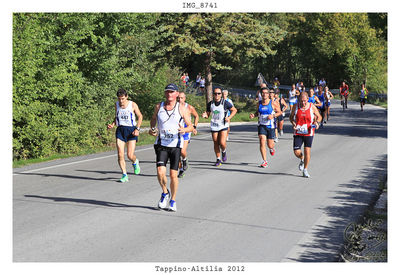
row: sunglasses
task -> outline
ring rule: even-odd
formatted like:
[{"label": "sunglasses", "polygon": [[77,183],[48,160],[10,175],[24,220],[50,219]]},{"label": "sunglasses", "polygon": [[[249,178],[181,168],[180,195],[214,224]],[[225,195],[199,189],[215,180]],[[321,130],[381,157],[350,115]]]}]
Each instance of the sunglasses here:
[{"label": "sunglasses", "polygon": [[221,95],[223,93],[212,93],[215,95]]}]

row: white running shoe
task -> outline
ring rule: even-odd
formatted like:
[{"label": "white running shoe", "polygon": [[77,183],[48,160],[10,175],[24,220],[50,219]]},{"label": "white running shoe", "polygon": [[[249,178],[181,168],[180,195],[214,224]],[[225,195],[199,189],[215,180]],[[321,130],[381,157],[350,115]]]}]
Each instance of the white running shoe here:
[{"label": "white running shoe", "polygon": [[170,199],[169,206],[168,210],[171,211],[175,212],[177,211],[176,202],[177,201],[171,200]]},{"label": "white running shoe", "polygon": [[303,177],[310,178],[310,174],[308,173],[307,169],[304,169],[303,172]]},{"label": "white running shoe", "polygon": [[162,209],[166,209],[170,199],[170,194],[169,189],[167,194],[162,193],[161,197],[158,204],[158,208]]},{"label": "white running shoe", "polygon": [[300,171],[303,171],[304,169],[304,162],[305,161],[301,160],[298,167]]},{"label": "white running shoe", "polygon": [[274,140],[275,143],[278,143],[279,141],[278,137],[275,137]]},{"label": "white running shoe", "polygon": [[280,130],[279,133],[281,137],[283,134],[283,130]]}]

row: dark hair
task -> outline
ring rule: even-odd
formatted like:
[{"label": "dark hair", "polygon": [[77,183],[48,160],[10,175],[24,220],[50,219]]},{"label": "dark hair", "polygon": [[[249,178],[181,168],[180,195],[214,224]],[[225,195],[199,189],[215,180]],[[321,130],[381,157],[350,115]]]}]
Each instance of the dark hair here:
[{"label": "dark hair", "polygon": [[117,91],[117,97],[126,96],[128,96],[128,94],[126,90],[121,88]]},{"label": "dark hair", "polygon": [[270,90],[266,87],[264,87],[260,89],[261,94],[264,90],[267,90],[268,93],[269,91]]}]

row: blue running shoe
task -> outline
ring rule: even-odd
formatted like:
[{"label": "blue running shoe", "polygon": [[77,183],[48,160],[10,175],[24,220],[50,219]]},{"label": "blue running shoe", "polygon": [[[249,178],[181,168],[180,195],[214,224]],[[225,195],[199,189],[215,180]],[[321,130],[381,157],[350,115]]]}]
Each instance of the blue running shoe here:
[{"label": "blue running shoe", "polygon": [[163,193],[162,192],[161,197],[158,204],[158,208],[162,209],[166,209],[170,199],[170,194],[169,189],[167,194]]},{"label": "blue running shoe", "polygon": [[171,211],[175,212],[177,211],[176,202],[177,201],[171,200],[170,201],[168,210]]}]

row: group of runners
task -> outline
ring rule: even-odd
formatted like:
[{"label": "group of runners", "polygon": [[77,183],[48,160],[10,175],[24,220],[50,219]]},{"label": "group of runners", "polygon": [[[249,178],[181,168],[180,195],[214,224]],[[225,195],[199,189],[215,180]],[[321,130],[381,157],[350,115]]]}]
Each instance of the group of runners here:
[{"label": "group of runners", "polygon": [[[275,155],[275,145],[278,141],[278,135],[283,135],[283,122],[286,109],[290,111],[289,120],[293,127],[293,154],[300,160],[298,168],[307,179],[310,175],[307,169],[310,161],[312,144],[316,129],[323,126],[329,118],[330,101],[333,97],[328,87],[319,86],[317,95],[314,94],[314,89],[299,91],[294,83],[288,94],[288,105],[278,89],[270,89],[262,83],[257,94],[257,107],[254,113],[249,114],[251,119],[258,118],[258,129],[259,145],[262,161],[259,166],[263,168],[268,167],[267,156],[267,147],[271,156]],[[184,172],[188,169],[187,150],[192,132],[196,136],[199,116],[195,108],[186,102],[186,96],[184,92],[178,90],[178,86],[172,83],[165,87],[164,92],[165,100],[157,104],[151,117],[149,134],[156,137],[154,148],[156,156],[157,178],[162,190],[161,196],[158,203],[158,208],[173,211],[177,211],[176,198],[179,178],[184,177]],[[134,174],[140,174],[139,161],[135,154],[136,142],[138,138],[143,117],[136,103],[128,99],[128,94],[123,88],[117,91],[118,100],[115,105],[115,120],[107,126],[109,130],[117,125],[116,136],[116,143],[118,155],[118,163],[122,172],[121,182],[129,181],[124,155],[125,145],[127,149],[127,157],[132,163]],[[213,92],[213,100],[208,103],[206,110],[202,115],[203,118],[210,118],[210,126],[216,160],[214,165],[218,167],[227,161],[227,143],[230,122],[237,112],[232,102],[228,97],[228,91],[215,88]],[[170,164],[170,187],[168,190],[167,167],[168,160]]]}]

